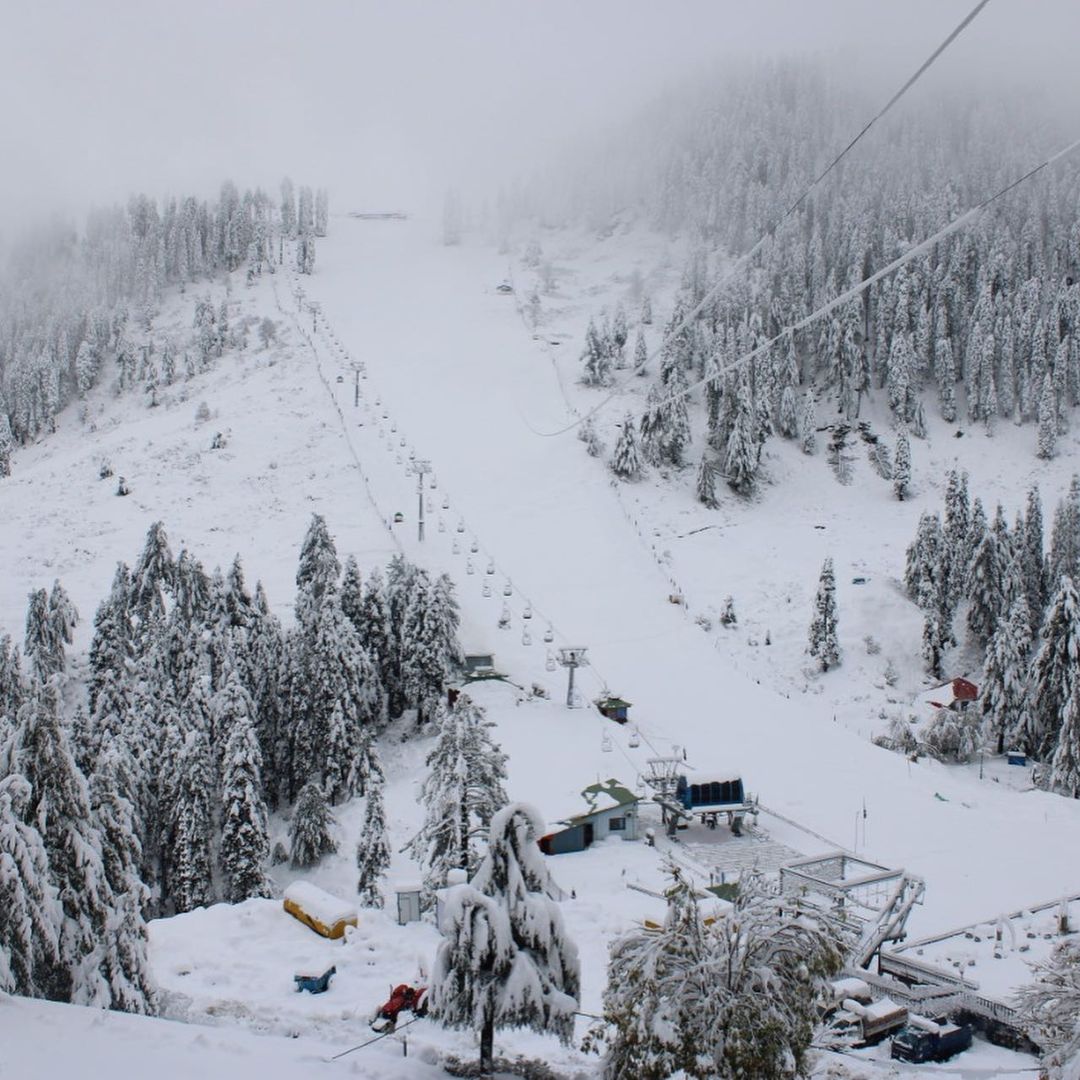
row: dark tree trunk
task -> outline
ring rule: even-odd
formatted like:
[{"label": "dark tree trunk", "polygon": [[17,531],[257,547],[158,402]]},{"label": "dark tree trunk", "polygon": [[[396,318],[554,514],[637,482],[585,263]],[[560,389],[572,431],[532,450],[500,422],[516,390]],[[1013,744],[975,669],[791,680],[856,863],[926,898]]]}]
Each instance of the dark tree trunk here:
[{"label": "dark tree trunk", "polygon": [[491,1069],[493,1060],[494,1020],[486,1020],[481,1028],[480,1039],[480,1066],[482,1071],[486,1073]]}]

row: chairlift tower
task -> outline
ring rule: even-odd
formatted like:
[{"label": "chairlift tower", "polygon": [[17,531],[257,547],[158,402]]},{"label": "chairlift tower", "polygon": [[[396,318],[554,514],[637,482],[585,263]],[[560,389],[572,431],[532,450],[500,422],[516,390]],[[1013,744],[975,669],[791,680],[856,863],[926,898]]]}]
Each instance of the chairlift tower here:
[{"label": "chairlift tower", "polygon": [[424,476],[431,471],[431,464],[429,460],[423,459],[413,459],[412,468],[416,472],[418,485],[418,541],[423,542],[424,538]]},{"label": "chairlift tower", "polygon": [[568,683],[566,704],[568,708],[574,708],[574,676],[577,668],[587,666],[589,662],[586,656],[587,648],[582,646],[562,647],[558,650],[558,663],[568,670]]},{"label": "chairlift tower", "polygon": [[317,329],[317,320],[320,310],[320,303],[316,301],[309,301],[308,305],[312,318],[312,332],[315,333]]}]

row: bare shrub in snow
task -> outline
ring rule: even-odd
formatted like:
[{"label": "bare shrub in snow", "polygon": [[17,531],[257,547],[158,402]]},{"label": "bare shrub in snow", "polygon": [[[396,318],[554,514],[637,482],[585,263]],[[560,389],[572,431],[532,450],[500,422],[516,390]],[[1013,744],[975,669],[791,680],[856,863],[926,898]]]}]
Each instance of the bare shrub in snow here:
[{"label": "bare shrub in snow", "polygon": [[971,760],[979,747],[981,739],[980,717],[975,710],[957,711],[939,708],[923,732],[923,743],[928,752],[938,760],[963,763]]}]

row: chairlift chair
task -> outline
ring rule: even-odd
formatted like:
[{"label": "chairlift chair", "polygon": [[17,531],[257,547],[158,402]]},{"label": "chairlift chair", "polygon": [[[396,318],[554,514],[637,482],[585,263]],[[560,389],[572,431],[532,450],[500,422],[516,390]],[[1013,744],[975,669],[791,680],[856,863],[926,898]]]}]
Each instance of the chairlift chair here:
[{"label": "chairlift chair", "polygon": [[452,544],[452,553],[456,555],[460,553],[460,545],[459,540],[455,539]]},{"label": "chairlift chair", "polygon": [[472,576],[475,572],[475,568],[473,564],[471,559],[467,559],[466,566],[466,573]]},{"label": "chairlift chair", "polygon": [[528,601],[522,614],[522,617],[527,620],[532,618],[532,611],[531,602]]},{"label": "chairlift chair", "polygon": [[547,654],[545,665],[546,670],[551,671],[555,671],[557,668],[557,663],[553,655],[549,650]]},{"label": "chairlift chair", "polygon": [[470,551],[475,554],[479,551],[478,541],[474,538],[471,543],[470,547]]},{"label": "chairlift chair", "polygon": [[465,528],[463,520],[459,520],[456,530],[459,534],[465,532]]},{"label": "chairlift chair", "polygon": [[553,628],[549,625],[546,630],[543,636],[544,642],[549,643],[553,642],[554,638]]},{"label": "chairlift chair", "polygon": [[428,499],[425,502],[425,508],[427,513],[429,514],[433,512],[433,504],[432,500]]},{"label": "chairlift chair", "polygon": [[491,597],[492,592],[490,585],[486,580],[482,588],[482,595],[485,597]]},{"label": "chairlift chair", "polygon": [[404,436],[402,436],[399,441],[399,445],[403,448],[406,446],[406,442],[407,442]]},{"label": "chairlift chair", "polygon": [[442,503],[442,507],[444,510],[449,508],[450,505],[448,497],[443,497]]},{"label": "chairlift chair", "polygon": [[640,736],[636,728],[630,735],[628,741],[628,746],[631,748],[636,748],[640,746]]},{"label": "chairlift chair", "polygon": [[609,753],[613,751],[614,745],[609,733],[605,731],[602,736],[601,745],[601,751]]},{"label": "chairlift chair", "polygon": [[437,487],[437,483],[435,475],[432,473],[430,477],[429,486],[431,490],[435,490]]},{"label": "chairlift chair", "polygon": [[493,560],[489,560],[486,570],[487,575],[494,575],[495,571],[495,565]]},{"label": "chairlift chair", "polygon": [[522,634],[522,644],[526,646],[531,645],[532,641],[531,635],[528,629],[524,628]]},{"label": "chairlift chair", "polygon": [[500,613],[499,626],[502,629],[509,629],[511,622],[511,613],[508,605],[504,604]]},{"label": "chairlift chair", "polygon": [[441,517],[438,520],[438,532],[445,533],[446,529],[445,523]]},{"label": "chairlift chair", "polygon": [[512,596],[513,592],[511,583],[509,580],[505,582],[503,589],[503,595],[507,597]]}]

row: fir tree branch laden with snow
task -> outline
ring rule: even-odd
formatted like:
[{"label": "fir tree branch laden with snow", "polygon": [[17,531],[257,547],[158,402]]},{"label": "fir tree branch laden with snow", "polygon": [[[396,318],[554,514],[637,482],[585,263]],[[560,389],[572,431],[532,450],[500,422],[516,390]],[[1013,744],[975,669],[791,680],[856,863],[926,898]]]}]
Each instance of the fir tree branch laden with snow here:
[{"label": "fir tree branch laden with snow", "polygon": [[578,1009],[580,966],[576,947],[567,936],[560,911],[554,897],[559,892],[550,879],[537,842],[544,825],[534,810],[522,804],[511,804],[492,819],[488,851],[470,883],[449,888],[443,896],[441,925],[444,939],[436,958],[431,983],[431,1015],[448,1027],[474,1029],[480,1033],[480,1067],[491,1067],[496,1029],[504,1027],[526,1028],[556,1034],[565,1044],[573,1035],[574,1012]]}]

